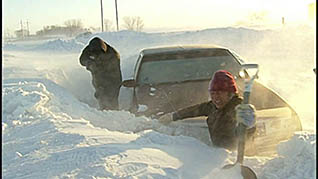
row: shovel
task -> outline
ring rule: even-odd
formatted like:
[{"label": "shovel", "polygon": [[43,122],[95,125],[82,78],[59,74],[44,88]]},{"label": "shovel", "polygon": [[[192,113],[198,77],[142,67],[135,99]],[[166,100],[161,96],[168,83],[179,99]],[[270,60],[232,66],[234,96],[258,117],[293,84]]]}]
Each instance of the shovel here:
[{"label": "shovel", "polygon": [[[237,161],[233,164],[229,164],[224,166],[222,169],[229,169],[233,167],[237,164],[239,164],[241,168],[241,173],[244,179],[257,179],[257,177],[254,171],[248,167],[243,165],[244,154],[245,148],[246,126],[244,124],[240,123],[239,123],[238,128],[239,139],[238,144],[237,157]],[[243,65],[242,66],[242,70],[249,69],[256,69],[255,73],[249,80],[245,78],[245,87],[243,95],[243,104],[248,104],[249,102],[249,98],[251,91],[252,85],[255,78],[257,77],[259,69],[258,68],[258,64],[245,64]]]}]

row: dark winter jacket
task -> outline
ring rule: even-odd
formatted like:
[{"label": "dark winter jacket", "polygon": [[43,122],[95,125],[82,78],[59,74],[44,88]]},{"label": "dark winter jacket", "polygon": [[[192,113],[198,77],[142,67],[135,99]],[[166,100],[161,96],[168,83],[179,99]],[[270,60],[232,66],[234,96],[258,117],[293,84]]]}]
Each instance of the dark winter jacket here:
[{"label": "dark winter jacket", "polygon": [[79,60],[81,65],[86,67],[87,70],[91,72],[92,78],[92,83],[95,89],[95,96],[99,103],[100,109],[118,109],[118,97],[121,84],[122,80],[122,76],[120,66],[120,57],[117,51],[112,47],[99,38],[96,37],[89,42],[89,44],[83,50]]},{"label": "dark winter jacket", "polygon": [[[204,116],[208,116],[207,123],[211,140],[214,145],[232,150],[237,148],[238,137],[237,132],[237,122],[235,116],[236,112],[235,111],[235,107],[242,102],[242,98],[236,95],[221,109],[217,109],[214,104],[210,101],[179,110],[174,116],[174,120],[179,120],[190,117]],[[250,136],[255,132],[255,128],[248,129],[248,136]]]}]

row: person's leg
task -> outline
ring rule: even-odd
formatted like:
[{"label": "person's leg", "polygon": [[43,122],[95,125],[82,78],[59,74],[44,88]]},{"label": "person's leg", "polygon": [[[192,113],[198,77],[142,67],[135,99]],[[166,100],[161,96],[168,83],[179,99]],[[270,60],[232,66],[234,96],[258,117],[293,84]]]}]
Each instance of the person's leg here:
[{"label": "person's leg", "polygon": [[95,96],[99,103],[99,106],[102,111],[104,109],[109,110],[118,110],[119,106],[118,101],[119,92],[120,88],[116,87],[117,88],[113,88],[107,87],[109,88],[98,88],[98,89]]},{"label": "person's leg", "polygon": [[97,99],[98,101],[100,111],[101,110],[113,110],[113,108],[110,100],[108,96],[104,95],[100,95]]},{"label": "person's leg", "polygon": [[112,107],[117,110],[119,109],[119,105],[118,98],[120,89],[118,88],[119,89],[115,89],[112,94],[114,94],[112,96],[111,103]]}]

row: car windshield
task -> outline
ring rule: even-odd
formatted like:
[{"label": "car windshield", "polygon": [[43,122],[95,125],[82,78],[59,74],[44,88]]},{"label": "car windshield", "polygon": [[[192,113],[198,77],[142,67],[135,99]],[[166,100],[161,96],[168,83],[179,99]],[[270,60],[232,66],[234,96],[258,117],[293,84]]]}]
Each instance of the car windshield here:
[{"label": "car windshield", "polygon": [[245,63],[245,62],[242,57],[235,52],[236,51],[231,50],[230,51],[235,58],[242,64]]},{"label": "car windshield", "polygon": [[[180,58],[179,54],[177,58],[169,58],[166,54],[164,60],[156,60],[148,59],[143,62],[140,67],[138,77],[137,75],[137,80],[139,84],[153,84],[175,82],[179,82],[191,80],[199,80],[210,79],[215,71],[222,69],[232,71],[240,71],[240,65],[232,55],[228,51],[222,50],[226,53],[218,53],[214,56],[199,56],[197,53],[196,56],[189,56],[186,58]],[[154,57],[158,59],[158,56]]]}]

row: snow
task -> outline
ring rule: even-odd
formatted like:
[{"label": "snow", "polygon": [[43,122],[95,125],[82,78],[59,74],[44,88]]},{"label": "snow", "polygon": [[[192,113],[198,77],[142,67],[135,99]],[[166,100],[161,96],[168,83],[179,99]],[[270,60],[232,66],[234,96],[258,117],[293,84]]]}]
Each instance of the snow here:
[{"label": "snow", "polygon": [[279,157],[274,159],[270,161],[264,166],[263,171],[264,175],[268,178],[290,178],[294,179],[301,178],[311,178],[316,176],[316,135],[312,135],[311,133],[302,132],[300,133],[296,133],[291,140],[285,142],[278,146]]},{"label": "snow", "polygon": [[[126,80],[131,77],[135,61],[140,49],[151,46],[194,43],[201,44],[213,43],[231,48],[239,54],[260,64],[260,79],[284,97],[296,110],[301,118],[304,130],[297,132],[290,140],[280,143],[277,149],[278,155],[270,157],[260,156],[244,157],[244,165],[254,170],[259,178],[267,179],[280,178],[316,178],[316,110],[315,75],[312,71],[315,65],[314,29],[300,28],[258,31],[242,28],[225,28],[173,33],[139,33],[127,31],[93,34],[87,38],[38,40],[28,41],[5,42],[3,46],[2,65],[2,176],[7,179],[14,178],[189,178],[242,178],[238,165],[228,170],[221,170],[222,166],[235,162],[237,153],[210,146],[207,131],[192,131],[186,126],[181,126],[176,122],[166,126],[162,125],[156,120],[142,116],[138,117],[126,111],[131,93],[130,89],[122,88],[120,96],[122,110],[114,111],[99,111],[93,95],[94,91],[89,73],[79,65],[78,58],[82,49],[93,36],[100,36],[121,52],[123,75]],[[140,110],[145,110],[147,106],[140,106]],[[293,34],[293,41],[287,40]]]}]

